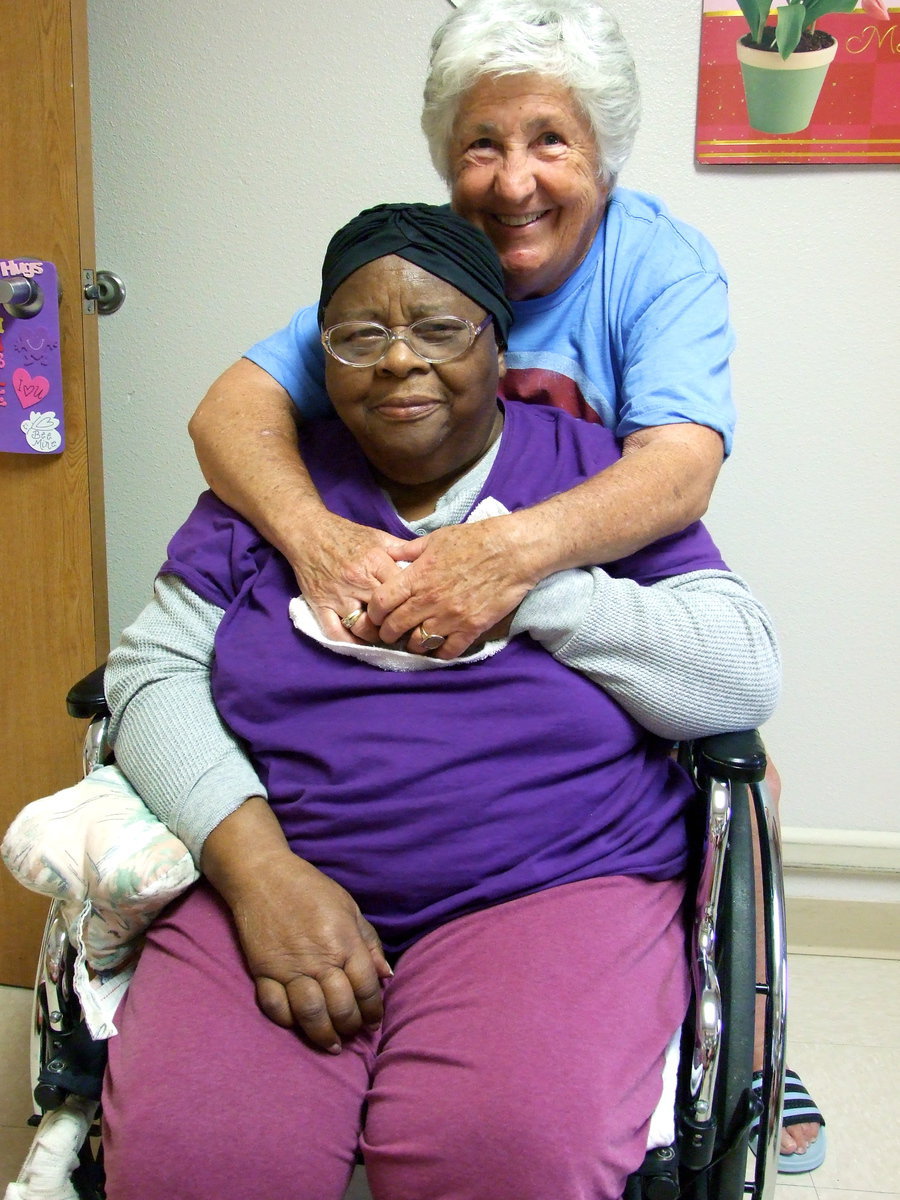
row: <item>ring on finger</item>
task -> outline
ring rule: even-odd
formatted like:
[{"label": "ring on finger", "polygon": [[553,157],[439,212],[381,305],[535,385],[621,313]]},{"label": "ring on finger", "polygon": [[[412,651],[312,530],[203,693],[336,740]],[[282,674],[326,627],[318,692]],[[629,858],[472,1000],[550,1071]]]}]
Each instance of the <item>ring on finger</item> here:
[{"label": "ring on finger", "polygon": [[353,627],[363,614],[365,610],[361,607],[358,607],[341,619],[341,623],[346,630],[352,630]]},{"label": "ring on finger", "polygon": [[418,628],[420,633],[422,650],[428,652],[439,649],[446,640],[446,636],[434,633],[428,633],[423,623]]}]

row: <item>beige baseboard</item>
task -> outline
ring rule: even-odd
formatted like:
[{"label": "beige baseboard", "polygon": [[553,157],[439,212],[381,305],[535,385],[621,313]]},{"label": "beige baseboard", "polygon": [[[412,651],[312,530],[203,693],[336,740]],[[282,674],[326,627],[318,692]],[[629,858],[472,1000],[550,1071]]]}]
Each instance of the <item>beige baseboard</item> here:
[{"label": "beige baseboard", "polygon": [[790,953],[841,957],[900,958],[900,905],[893,903],[794,897],[786,900],[788,949]]},{"label": "beige baseboard", "polygon": [[888,832],[823,829],[785,828],[782,832],[785,878],[788,946],[792,953],[822,954],[855,957],[900,958],[900,835]]}]

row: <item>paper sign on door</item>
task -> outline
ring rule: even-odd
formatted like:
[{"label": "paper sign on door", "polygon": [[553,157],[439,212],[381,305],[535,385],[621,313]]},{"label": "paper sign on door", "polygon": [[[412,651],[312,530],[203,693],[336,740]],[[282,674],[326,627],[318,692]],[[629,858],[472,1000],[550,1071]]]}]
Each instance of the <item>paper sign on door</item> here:
[{"label": "paper sign on door", "polygon": [[58,454],[65,446],[61,363],[59,345],[58,274],[53,263],[31,259],[0,259],[0,280],[19,278],[33,279],[43,294],[43,306],[33,316],[11,315],[6,306],[0,305],[0,451],[27,454]]}]

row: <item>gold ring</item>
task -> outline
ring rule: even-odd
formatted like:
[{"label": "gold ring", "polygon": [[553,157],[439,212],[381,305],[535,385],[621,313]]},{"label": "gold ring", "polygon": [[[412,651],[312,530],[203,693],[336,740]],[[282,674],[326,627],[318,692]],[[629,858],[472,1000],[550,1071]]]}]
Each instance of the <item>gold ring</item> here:
[{"label": "gold ring", "polygon": [[429,652],[440,648],[446,640],[445,636],[437,634],[429,634],[425,629],[424,624],[420,624],[419,629],[421,637],[421,646],[422,650]]},{"label": "gold ring", "polygon": [[364,613],[364,608],[357,608],[342,619],[341,623],[346,630],[351,630],[355,624]]}]

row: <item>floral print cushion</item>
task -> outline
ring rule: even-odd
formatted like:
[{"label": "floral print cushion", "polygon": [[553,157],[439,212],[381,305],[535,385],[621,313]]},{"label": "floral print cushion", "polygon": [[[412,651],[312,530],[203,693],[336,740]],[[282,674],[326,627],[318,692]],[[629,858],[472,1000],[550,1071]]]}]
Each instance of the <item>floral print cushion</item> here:
[{"label": "floral print cushion", "polygon": [[73,942],[81,944],[87,965],[95,971],[110,971],[127,961],[135,953],[137,940],[161,909],[199,877],[188,849],[148,809],[116,766],[99,767],[78,784],[28,804],[12,823],[0,847],[0,855],[11,872],[26,888],[60,900]]}]

